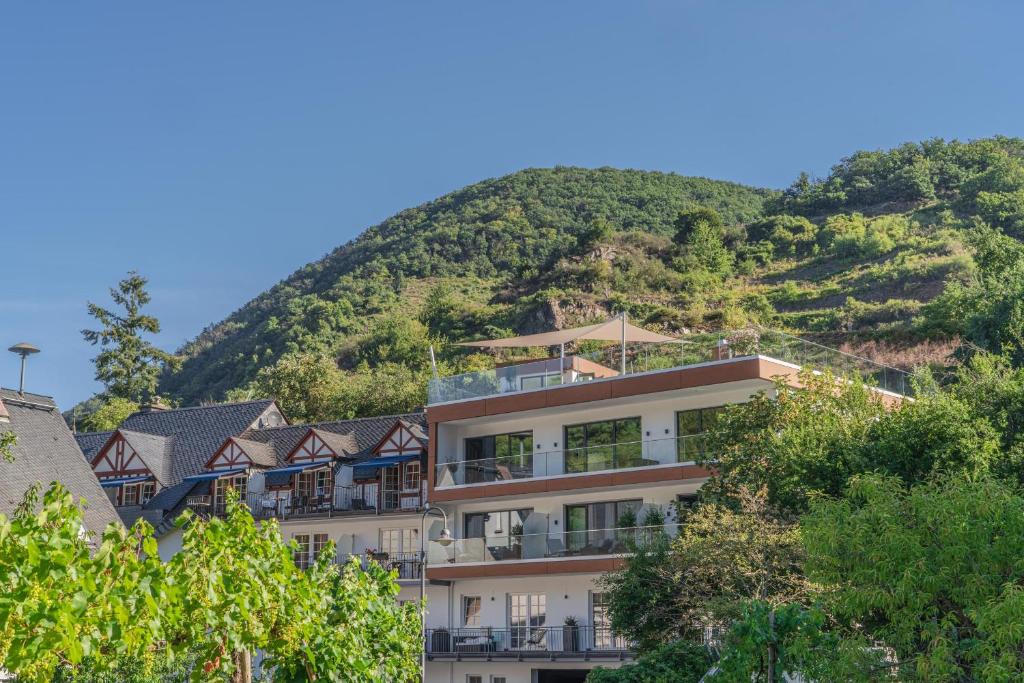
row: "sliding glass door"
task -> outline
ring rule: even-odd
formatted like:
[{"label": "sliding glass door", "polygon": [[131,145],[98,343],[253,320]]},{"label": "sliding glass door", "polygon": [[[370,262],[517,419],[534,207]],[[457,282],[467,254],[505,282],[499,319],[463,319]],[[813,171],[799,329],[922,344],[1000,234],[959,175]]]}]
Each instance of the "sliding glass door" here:
[{"label": "sliding glass door", "polygon": [[587,472],[638,466],[642,464],[641,419],[637,417],[626,418],[566,426],[564,430],[565,446],[565,472],[570,473]]}]

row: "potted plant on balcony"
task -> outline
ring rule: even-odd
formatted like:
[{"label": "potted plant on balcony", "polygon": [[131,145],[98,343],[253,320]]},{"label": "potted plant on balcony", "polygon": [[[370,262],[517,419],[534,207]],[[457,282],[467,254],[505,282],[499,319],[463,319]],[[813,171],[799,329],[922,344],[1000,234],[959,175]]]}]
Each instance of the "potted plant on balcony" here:
[{"label": "potted plant on balcony", "polygon": [[576,652],[580,651],[580,626],[576,617],[570,615],[565,618],[563,624],[563,650],[566,652]]},{"label": "potted plant on balcony", "polygon": [[524,529],[523,524],[518,523],[513,525],[510,531],[509,539],[510,557],[517,559],[522,559],[522,545]]},{"label": "potted plant on balcony", "polygon": [[629,542],[635,538],[638,521],[636,511],[631,507],[627,507],[620,515],[617,521],[617,527],[612,551],[620,553],[626,550]]}]

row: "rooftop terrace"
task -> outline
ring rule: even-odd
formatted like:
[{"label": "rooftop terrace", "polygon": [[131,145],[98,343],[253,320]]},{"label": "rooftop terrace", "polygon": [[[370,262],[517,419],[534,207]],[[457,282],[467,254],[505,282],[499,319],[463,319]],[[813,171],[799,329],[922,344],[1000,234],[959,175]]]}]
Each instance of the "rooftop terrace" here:
[{"label": "rooftop terrace", "polygon": [[[728,332],[688,335],[673,341],[646,343],[629,342],[589,352],[503,365],[490,369],[431,379],[429,386],[428,405],[434,405],[513,393],[533,391],[575,383],[612,380],[618,377],[648,373],[730,359],[761,356],[817,371],[830,371],[839,376],[858,377],[880,390],[901,396],[912,396],[913,389],[907,372],[784,333],[770,330],[740,330]],[[508,348],[512,344],[504,343],[501,347]]]}]

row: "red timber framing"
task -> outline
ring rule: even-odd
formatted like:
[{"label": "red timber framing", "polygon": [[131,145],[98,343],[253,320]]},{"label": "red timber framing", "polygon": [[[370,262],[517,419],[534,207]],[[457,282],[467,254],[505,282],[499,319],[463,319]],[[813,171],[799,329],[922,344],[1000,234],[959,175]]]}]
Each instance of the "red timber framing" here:
[{"label": "red timber framing", "polygon": [[425,445],[422,439],[414,434],[406,424],[399,420],[377,444],[371,451],[380,456],[415,454],[425,451]]},{"label": "red timber framing", "polygon": [[310,429],[307,434],[286,457],[287,461],[296,463],[309,462],[332,459],[341,456],[329,447],[317,433],[315,429]]},{"label": "red timber framing", "polygon": [[251,457],[247,454],[242,446],[238,444],[234,437],[229,437],[216,453],[206,464],[206,469],[235,469],[249,466],[253,464]]},{"label": "red timber framing", "polygon": [[93,459],[91,465],[98,478],[105,478],[148,475],[153,474],[119,431],[115,431]]}]

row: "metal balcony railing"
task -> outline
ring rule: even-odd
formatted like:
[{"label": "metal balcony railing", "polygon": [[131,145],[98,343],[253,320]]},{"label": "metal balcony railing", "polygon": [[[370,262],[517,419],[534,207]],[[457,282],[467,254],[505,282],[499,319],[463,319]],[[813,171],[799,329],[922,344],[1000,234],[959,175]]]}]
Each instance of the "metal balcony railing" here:
[{"label": "metal balcony railing", "polygon": [[678,437],[624,442],[579,448],[437,463],[435,467],[435,488],[441,488],[469,484],[507,481],[565,474],[575,474],[682,463],[691,463],[704,453],[704,439],[702,433]]},{"label": "metal balcony railing", "polygon": [[[624,363],[621,347],[617,345],[594,352],[572,356],[604,369],[600,377],[606,378],[674,368],[739,357],[761,355],[815,370],[829,370],[841,376],[858,376],[881,389],[900,395],[912,395],[913,390],[907,372],[774,330],[748,329],[715,333],[686,335],[677,342],[653,344],[627,344]],[[428,404],[435,404],[538,389],[595,380],[595,373],[571,369],[559,357],[432,379],[428,385]]]},{"label": "metal balcony railing", "polygon": [[[397,511],[422,509],[425,498],[422,491],[387,491],[381,492],[353,486],[338,486],[331,489],[309,493],[298,493],[294,490],[276,491],[248,491],[244,498],[244,503],[256,519],[288,519],[300,517],[328,517],[349,513],[377,514]],[[187,496],[185,503],[197,513],[209,516],[223,516],[226,512],[226,504],[210,495]]]},{"label": "metal balcony railing", "polygon": [[365,570],[372,561],[386,569],[396,571],[398,580],[419,580],[421,572],[421,564],[418,552],[387,553],[383,552],[369,552],[361,554],[341,554],[336,560],[338,564],[347,564],[352,558],[356,558]]},{"label": "metal balcony railing", "polygon": [[636,545],[646,544],[673,531],[674,526],[650,526],[622,527],[604,529],[494,536],[457,539],[446,546],[431,540],[428,545],[428,565],[435,566],[450,564],[503,562],[508,561],[622,555],[631,553]]},{"label": "metal balcony railing", "polygon": [[625,639],[613,633],[609,627],[579,626],[516,626],[501,629],[485,628],[427,629],[424,645],[428,655],[434,658],[458,658],[519,659],[533,657],[602,657],[621,658],[630,656],[633,648]]}]

